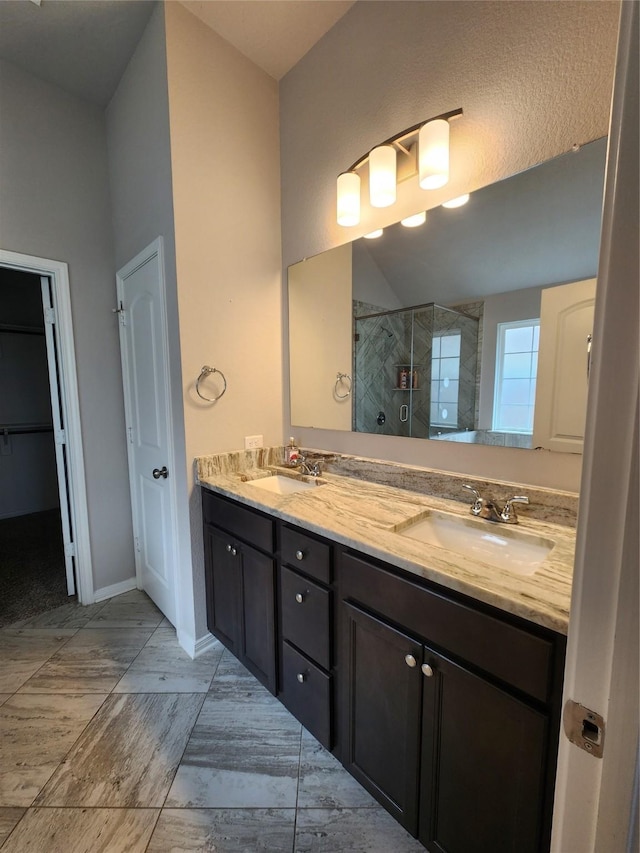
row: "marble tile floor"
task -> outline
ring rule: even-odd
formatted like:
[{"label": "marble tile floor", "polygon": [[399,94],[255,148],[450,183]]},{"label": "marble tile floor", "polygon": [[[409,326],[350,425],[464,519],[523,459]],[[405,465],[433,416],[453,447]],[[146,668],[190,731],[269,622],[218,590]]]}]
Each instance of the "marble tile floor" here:
[{"label": "marble tile floor", "polygon": [[71,604],[0,630],[0,850],[4,853],[173,853],[188,851],[216,853],[342,853],[419,853],[424,850],[346,773],[340,765],[233,656],[219,644],[193,662],[178,645],[173,628],[143,593],[135,590],[89,608]]}]

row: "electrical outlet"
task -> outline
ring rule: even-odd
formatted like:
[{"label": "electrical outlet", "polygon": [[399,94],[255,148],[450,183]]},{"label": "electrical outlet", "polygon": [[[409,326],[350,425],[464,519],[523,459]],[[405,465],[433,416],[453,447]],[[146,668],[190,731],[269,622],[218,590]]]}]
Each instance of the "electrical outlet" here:
[{"label": "electrical outlet", "polygon": [[246,450],[256,449],[263,447],[263,435],[253,435],[251,436],[245,436],[244,441],[244,445]]}]

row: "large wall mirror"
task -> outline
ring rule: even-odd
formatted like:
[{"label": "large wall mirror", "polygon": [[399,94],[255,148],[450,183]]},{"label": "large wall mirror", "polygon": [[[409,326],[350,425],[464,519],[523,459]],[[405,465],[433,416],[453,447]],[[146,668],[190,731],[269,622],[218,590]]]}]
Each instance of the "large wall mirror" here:
[{"label": "large wall mirror", "polygon": [[585,416],[589,353],[596,282],[607,139],[600,139],[524,172],[474,192],[462,207],[429,209],[424,223],[414,228],[395,223],[375,239],[362,238],[289,267],[289,326],[292,425],[451,441],[581,452]]}]

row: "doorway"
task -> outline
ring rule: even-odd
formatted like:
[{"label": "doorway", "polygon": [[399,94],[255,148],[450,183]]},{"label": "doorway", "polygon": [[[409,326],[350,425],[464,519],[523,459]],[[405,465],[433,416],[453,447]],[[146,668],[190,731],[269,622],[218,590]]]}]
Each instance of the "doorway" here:
[{"label": "doorway", "polygon": [[91,604],[94,600],[84,468],[67,265],[61,262],[0,250],[0,538],[0,625],[5,625],[69,601],[75,593],[80,604]]},{"label": "doorway", "polygon": [[51,395],[49,386],[47,348],[41,281],[39,275],[0,267],[0,514],[0,573],[2,592],[0,607],[0,624],[6,625],[61,605],[75,597],[74,577],[67,580],[61,510],[56,465],[56,454]]}]

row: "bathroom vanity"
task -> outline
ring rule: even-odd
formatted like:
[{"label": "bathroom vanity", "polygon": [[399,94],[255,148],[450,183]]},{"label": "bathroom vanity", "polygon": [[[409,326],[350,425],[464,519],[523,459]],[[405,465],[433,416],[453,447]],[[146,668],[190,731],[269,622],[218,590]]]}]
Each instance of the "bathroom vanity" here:
[{"label": "bathroom vanity", "polygon": [[[225,472],[198,467],[202,490],[208,627],[392,815],[430,850],[457,853],[548,850],[549,845],[573,549],[573,530],[543,521],[524,520],[518,535],[549,543],[551,549],[531,575],[516,575],[402,534],[416,518],[445,517],[465,526],[468,505],[338,475],[287,481],[285,470],[244,467],[236,461]],[[537,583],[539,602],[532,597]]]}]

